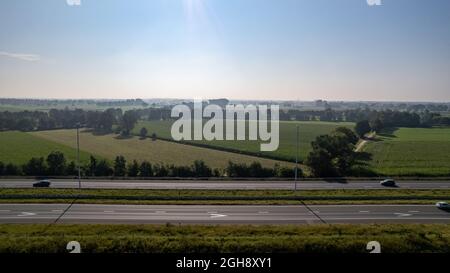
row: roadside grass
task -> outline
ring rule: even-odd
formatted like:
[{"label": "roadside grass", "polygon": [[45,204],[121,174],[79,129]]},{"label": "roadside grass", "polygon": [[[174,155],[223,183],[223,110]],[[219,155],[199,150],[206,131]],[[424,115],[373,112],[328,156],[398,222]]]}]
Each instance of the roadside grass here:
[{"label": "roadside grass", "polygon": [[[295,161],[296,153],[296,126],[299,125],[299,159],[303,160],[311,150],[311,143],[317,136],[330,133],[334,129],[341,126],[353,128],[354,123],[346,122],[331,122],[309,121],[280,121],[279,139],[280,143],[279,147],[276,151],[270,152],[260,152],[260,141],[251,141],[247,140],[241,141],[220,141],[216,140],[212,141],[185,141],[185,143],[206,146],[211,148],[251,154],[273,158],[277,158],[281,160]],[[171,133],[171,126],[174,121],[139,121],[132,132],[133,134],[138,135],[142,127],[147,128],[149,137],[154,133],[160,138],[172,140]],[[248,131],[249,121],[246,124],[246,131],[248,136]]]},{"label": "roadside grass", "polygon": [[[122,139],[113,134],[99,135],[95,135],[90,132],[82,132],[80,135],[80,149],[108,159],[112,160],[118,155],[123,155],[129,162],[133,160],[141,161],[146,160],[155,163],[172,164],[182,166],[190,165],[196,160],[204,160],[207,165],[213,168],[222,168],[226,167],[229,161],[237,163],[250,163],[254,161],[260,162],[262,166],[273,168],[276,163],[282,166],[286,166],[295,167],[293,163],[261,158],[216,150],[160,140],[142,139],[136,136]],[[75,148],[76,146],[75,138],[73,138],[74,130],[54,130],[50,131],[42,131],[29,133],[29,134],[43,139]]]},{"label": "roadside grass", "polygon": [[364,146],[363,151],[372,154],[372,159],[368,162],[371,169],[383,176],[446,176],[450,175],[450,128],[400,128],[392,133],[386,134],[380,134],[375,141],[370,141]]},{"label": "roadside grass", "polygon": [[35,224],[31,225],[9,224],[1,224],[0,229],[0,253],[67,253],[66,244],[74,240],[80,242],[82,253],[367,253],[366,247],[367,242],[375,240],[381,243],[383,253],[424,253],[435,252],[448,253],[450,249],[450,225],[436,224],[387,224],[379,225],[369,224],[352,225],[346,224],[324,225],[282,225],[276,226],[230,225],[145,225],[53,225]]},{"label": "roadside grass", "polygon": [[[68,161],[76,161],[76,149],[73,148],[67,145],[57,143],[34,136],[27,133],[16,131],[6,131],[4,132],[0,132],[0,161],[4,163],[23,164],[33,157],[45,157],[53,151],[58,151],[63,152]],[[80,152],[80,160],[86,163],[89,159],[89,153],[85,152]],[[70,136],[75,142],[75,133]]]},{"label": "roadside grass", "polygon": [[188,204],[235,205],[251,204],[256,205],[267,205],[296,204],[303,202],[310,204],[433,204],[438,201],[446,201],[450,199],[450,190],[414,190],[410,189],[380,190],[359,190],[355,189],[347,190],[301,190],[296,193],[290,190],[169,190],[97,189],[0,189],[0,203],[68,203],[76,200],[77,203],[112,204],[177,204],[181,205]]}]

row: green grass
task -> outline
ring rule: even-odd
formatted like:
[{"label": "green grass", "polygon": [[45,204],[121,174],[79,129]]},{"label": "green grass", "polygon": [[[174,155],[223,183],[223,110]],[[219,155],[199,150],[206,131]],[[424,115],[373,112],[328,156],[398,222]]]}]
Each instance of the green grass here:
[{"label": "green grass", "polygon": [[[281,121],[279,134],[280,138],[280,144],[278,150],[271,152],[260,152],[260,141],[205,141],[189,141],[188,143],[207,145],[214,148],[230,149],[235,151],[267,156],[284,160],[294,161],[296,154],[296,126],[299,125],[300,134],[299,139],[299,156],[300,160],[304,159],[311,150],[311,142],[319,135],[327,134],[337,127],[342,126],[352,128],[355,124],[346,122],[299,122]],[[146,127],[149,134],[156,133],[159,137],[167,139],[172,139],[170,131],[171,129],[172,121],[139,121],[132,132],[137,135],[142,127]]]},{"label": "green grass", "polygon": [[[250,163],[254,161],[259,161],[264,167],[272,167],[277,163],[284,166],[295,166],[290,163],[227,152],[198,147],[160,140],[153,141],[150,139],[141,139],[138,137],[127,138],[123,139],[114,134],[100,135],[95,135],[90,132],[81,132],[80,137],[80,149],[87,152],[112,160],[118,155],[123,155],[128,161],[135,160],[141,161],[147,160],[153,163],[159,163],[179,165],[190,165],[196,160],[203,160],[211,167],[225,168],[229,161],[240,163]],[[53,142],[69,146],[75,148],[76,144],[74,136],[76,130],[54,130],[50,131],[31,132],[30,135]]]},{"label": "green grass", "polygon": [[362,151],[372,154],[372,159],[369,163],[371,168],[375,171],[383,175],[390,176],[450,176],[450,128],[401,128],[389,134],[382,134],[377,137],[377,141],[368,142]]},{"label": "green grass", "polygon": [[[39,138],[27,133],[14,131],[7,131],[5,132],[0,132],[0,162],[7,163],[22,164],[28,162],[29,159],[33,157],[42,157],[46,158],[48,154],[54,151],[58,151],[63,152],[69,161],[76,161],[76,150],[66,145],[60,144],[40,138]],[[83,151],[80,155],[81,161],[87,161],[89,158],[89,154]],[[71,137],[75,139],[75,134]]]},{"label": "green grass", "polygon": [[0,203],[67,203],[77,199],[77,203],[133,204],[275,204],[299,204],[300,200],[312,204],[351,204],[386,203],[395,204],[399,203],[430,204],[450,198],[450,190],[407,190],[403,189],[393,190],[303,190],[296,193],[290,190],[157,190],[111,189],[86,189],[82,190],[74,189],[0,189]]},{"label": "green grass", "polygon": [[362,225],[297,225],[263,226],[241,225],[208,226],[196,225],[55,225],[50,225],[37,224],[33,225],[3,224],[0,228],[0,253],[67,253],[66,244],[74,240],[80,242],[82,253],[236,253],[280,253],[284,252],[301,253],[367,253],[366,246],[368,242],[374,240],[380,242],[383,253],[424,253],[435,252],[448,253],[450,249],[450,225],[433,224],[425,225],[408,224]]}]

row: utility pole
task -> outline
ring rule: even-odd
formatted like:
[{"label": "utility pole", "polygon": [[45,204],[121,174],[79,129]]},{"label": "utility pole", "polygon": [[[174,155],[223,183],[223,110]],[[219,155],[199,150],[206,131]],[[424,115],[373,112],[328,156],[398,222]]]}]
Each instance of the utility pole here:
[{"label": "utility pole", "polygon": [[295,191],[297,191],[297,187],[298,171],[298,160],[299,142],[299,125],[297,125],[296,128],[296,160],[295,173],[294,190]]},{"label": "utility pole", "polygon": [[78,173],[78,182],[80,190],[81,188],[81,178],[80,161],[80,154],[79,137],[79,128],[80,126],[78,122],[77,127],[77,157]]}]

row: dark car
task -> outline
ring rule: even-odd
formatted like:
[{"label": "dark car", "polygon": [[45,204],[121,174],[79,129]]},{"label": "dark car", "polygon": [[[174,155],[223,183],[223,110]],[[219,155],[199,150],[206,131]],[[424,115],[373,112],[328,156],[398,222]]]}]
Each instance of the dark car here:
[{"label": "dark car", "polygon": [[43,180],[33,183],[33,187],[49,187],[51,183],[50,181],[46,180]]},{"label": "dark car", "polygon": [[396,185],[395,181],[392,179],[386,179],[382,181],[381,180],[380,185],[388,187],[395,187]]}]

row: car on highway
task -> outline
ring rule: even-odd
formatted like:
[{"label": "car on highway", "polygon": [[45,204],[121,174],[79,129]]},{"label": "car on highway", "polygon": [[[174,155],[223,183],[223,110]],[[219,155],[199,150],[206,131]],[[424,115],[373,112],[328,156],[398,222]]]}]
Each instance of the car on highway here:
[{"label": "car on highway", "polygon": [[437,208],[445,210],[450,210],[450,204],[446,203],[448,202],[444,202],[440,201],[442,202],[437,202],[436,205]]},{"label": "car on highway", "polygon": [[34,183],[33,182],[33,187],[49,187],[51,183],[49,180],[42,180],[38,181]]},{"label": "car on highway", "polygon": [[388,187],[392,187],[396,186],[396,183],[394,179],[387,179],[380,181],[380,185]]}]

